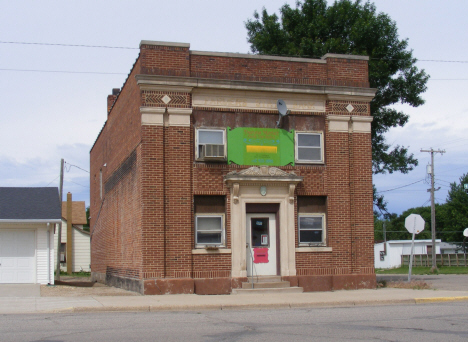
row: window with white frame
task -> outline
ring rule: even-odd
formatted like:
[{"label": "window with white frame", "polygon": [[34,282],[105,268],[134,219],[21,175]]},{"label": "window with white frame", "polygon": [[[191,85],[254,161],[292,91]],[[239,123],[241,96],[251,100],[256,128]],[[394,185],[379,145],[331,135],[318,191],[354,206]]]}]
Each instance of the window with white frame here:
[{"label": "window with white frame", "polygon": [[323,163],[323,137],[322,133],[302,132],[296,132],[295,147],[295,158],[297,163]]},{"label": "window with white frame", "polygon": [[223,247],[224,245],[224,215],[216,214],[202,214],[195,216],[195,243],[196,247],[210,247],[208,246]]},{"label": "window with white frame", "polygon": [[298,235],[299,246],[312,246],[316,245],[320,246],[324,246],[326,241],[325,230],[325,214],[299,214],[298,219]]},{"label": "window with white frame", "polygon": [[196,129],[196,159],[225,159],[225,130],[221,129]]}]

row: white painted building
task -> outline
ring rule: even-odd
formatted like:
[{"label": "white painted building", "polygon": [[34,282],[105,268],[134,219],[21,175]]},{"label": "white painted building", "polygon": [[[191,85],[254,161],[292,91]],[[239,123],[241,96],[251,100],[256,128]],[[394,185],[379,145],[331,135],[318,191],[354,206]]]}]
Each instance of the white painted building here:
[{"label": "white painted building", "polygon": [[[86,216],[85,201],[72,201],[72,218],[73,222],[72,229],[72,239],[73,243],[72,246],[73,262],[72,272],[90,272],[90,233],[84,230],[83,229],[83,225],[87,223]],[[67,202],[62,202],[62,213],[61,256],[61,271],[67,271],[66,256],[67,230],[67,208],[66,206]],[[58,239],[58,230],[54,237],[54,245],[57,249]],[[56,252],[54,255],[55,266],[56,264]]]},{"label": "white painted building", "polygon": [[55,226],[60,222],[60,205],[57,187],[32,188],[2,187],[0,191],[0,283],[29,283],[54,284],[54,248],[53,239]]},{"label": "white painted building", "polygon": [[[411,251],[411,240],[392,240],[374,244],[374,258],[375,268],[395,268],[401,266],[401,255],[410,255]],[[414,249],[413,254],[432,254],[432,240],[428,239],[429,240],[415,240]],[[436,254],[440,254],[440,249],[441,239],[436,239]]]}]

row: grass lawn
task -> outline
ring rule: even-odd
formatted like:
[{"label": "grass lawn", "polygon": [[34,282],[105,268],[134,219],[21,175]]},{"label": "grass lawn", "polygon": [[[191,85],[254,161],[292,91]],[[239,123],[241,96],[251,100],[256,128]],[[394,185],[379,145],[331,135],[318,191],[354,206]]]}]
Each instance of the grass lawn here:
[{"label": "grass lawn", "polygon": [[[446,266],[438,266],[438,271],[434,274],[468,274],[468,267]],[[376,274],[408,274],[409,270],[409,266],[401,266],[403,267],[388,269],[376,269]],[[431,267],[423,267],[417,266],[412,268],[412,275],[431,275]]]}]

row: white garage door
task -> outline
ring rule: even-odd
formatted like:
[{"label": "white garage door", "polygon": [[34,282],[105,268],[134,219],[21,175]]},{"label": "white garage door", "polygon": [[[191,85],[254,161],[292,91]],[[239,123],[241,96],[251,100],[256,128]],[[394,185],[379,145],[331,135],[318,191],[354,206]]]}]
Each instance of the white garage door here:
[{"label": "white garage door", "polygon": [[21,231],[23,230],[0,230],[0,283],[35,283],[35,232],[27,230]]}]

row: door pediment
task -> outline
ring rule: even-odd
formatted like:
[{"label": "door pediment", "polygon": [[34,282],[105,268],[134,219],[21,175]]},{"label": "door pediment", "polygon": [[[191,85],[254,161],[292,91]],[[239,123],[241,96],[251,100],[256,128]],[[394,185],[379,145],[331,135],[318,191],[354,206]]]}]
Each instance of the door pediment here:
[{"label": "door pediment", "polygon": [[226,183],[238,183],[265,182],[277,182],[292,183],[297,184],[303,181],[303,176],[298,176],[293,172],[287,172],[278,168],[274,167],[264,166],[256,167],[254,166],[249,168],[238,171],[233,171],[228,173],[224,178]]},{"label": "door pediment", "polygon": [[303,176],[298,176],[293,172],[287,172],[275,167],[264,166],[256,167],[255,166],[239,171],[233,171],[224,176],[224,180],[232,189],[233,200],[234,204],[237,204],[239,200],[239,190],[241,185],[246,185],[265,184],[285,186],[289,186],[289,199],[290,203],[294,203],[294,192],[297,184],[303,181]]}]

